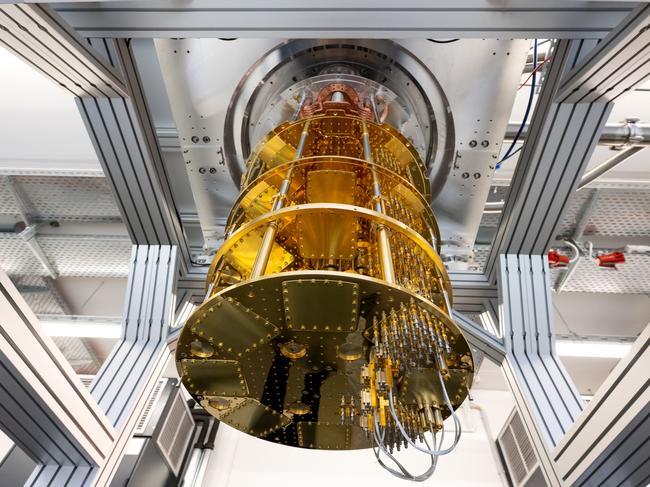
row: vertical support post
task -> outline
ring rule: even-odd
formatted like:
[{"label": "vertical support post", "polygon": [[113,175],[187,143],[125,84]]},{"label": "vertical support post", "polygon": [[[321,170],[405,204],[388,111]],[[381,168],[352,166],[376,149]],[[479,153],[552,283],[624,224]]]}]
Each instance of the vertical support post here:
[{"label": "vertical support post", "polygon": [[[271,221],[268,225],[263,236],[261,245],[252,268],[250,278],[253,279],[262,276],[266,269],[277,231],[277,221]],[[275,212],[283,207],[289,189],[294,168],[294,163],[301,158],[308,135],[310,121],[307,121],[304,125],[299,142],[293,160],[288,169],[278,194],[270,211]]]},{"label": "vertical support post", "polygon": [[583,402],[574,385],[556,354],[552,318],[550,288],[548,280],[548,264],[546,257],[537,255],[502,255],[500,261],[499,293],[500,297],[500,320],[504,329],[507,354],[502,369],[516,400],[517,407],[534,446],[544,475],[550,486],[561,485],[551,452],[574,422],[582,410]]},{"label": "vertical support post", "polygon": [[[378,247],[381,267],[384,281],[392,284],[396,282],[394,271],[388,230],[382,225],[377,225],[377,231]],[[382,198],[380,181],[373,161],[369,137],[366,121],[362,121],[362,136],[365,160],[370,163],[370,167],[373,187],[373,193],[375,201],[375,211],[386,214]]]},{"label": "vertical support post", "polygon": [[115,435],[113,428],[52,340],[43,333],[37,319],[4,272],[0,270],[0,378],[0,425],[5,433],[31,457],[42,464],[59,467],[63,465],[71,467],[80,466],[88,468],[103,463],[111,448]]}]

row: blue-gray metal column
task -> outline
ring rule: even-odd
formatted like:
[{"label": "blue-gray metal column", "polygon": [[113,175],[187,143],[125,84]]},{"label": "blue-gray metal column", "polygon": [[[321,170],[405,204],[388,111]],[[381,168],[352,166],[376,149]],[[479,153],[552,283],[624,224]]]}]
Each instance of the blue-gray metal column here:
[{"label": "blue-gray metal column", "polygon": [[173,195],[169,178],[155,132],[155,130],[133,54],[127,40],[121,39],[117,40],[95,39],[91,44],[123,74],[128,97],[103,97],[83,96],[75,99],[104,172],[111,185],[123,218],[133,242],[140,245],[174,245],[178,247],[181,259],[179,263],[181,272],[185,273],[192,267],[190,251]]},{"label": "blue-gray metal column", "polygon": [[583,402],[555,352],[551,291],[548,280],[548,265],[545,257],[525,255],[503,255],[501,259],[499,284],[500,294],[500,321],[504,328],[507,353],[502,369],[516,400],[518,410],[535,447],[545,477],[551,485],[561,485],[550,453],[573,424],[582,410]]},{"label": "blue-gray metal column", "polygon": [[108,485],[120,462],[144,405],[171,355],[167,345],[167,335],[174,318],[178,256],[174,246],[140,245],[133,248],[126,295],[123,328],[121,338],[96,376],[90,388],[90,393],[117,432],[105,457],[92,468],[82,465],[41,464],[35,471],[27,486],[83,486],[92,482],[98,485]]},{"label": "blue-gray metal column", "polygon": [[25,453],[51,470],[64,470],[70,474],[78,466],[87,474],[93,466],[102,464],[110,453],[116,434],[112,426],[52,340],[42,332],[37,319],[4,272],[0,271],[0,377],[0,427]]},{"label": "blue-gray metal column", "polygon": [[486,266],[486,273],[491,281],[496,280],[499,256],[503,254],[544,254],[555,236],[555,230],[595,148],[611,108],[607,100],[596,100],[585,103],[575,103],[556,101],[556,95],[563,78],[588,51],[594,46],[595,42],[562,40],[556,46],[538,100],[511,184],[510,190]]},{"label": "blue-gray metal column", "polygon": [[645,486],[650,484],[650,325],[648,325],[635,342],[627,356],[620,361],[594,396],[576,422],[557,446],[553,453],[559,474],[564,484],[578,487],[595,486]]}]

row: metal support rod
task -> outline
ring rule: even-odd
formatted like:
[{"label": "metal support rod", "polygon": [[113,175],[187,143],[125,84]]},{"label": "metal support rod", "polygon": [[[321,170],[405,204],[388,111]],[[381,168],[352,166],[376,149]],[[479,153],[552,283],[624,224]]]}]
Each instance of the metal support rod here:
[{"label": "metal support rod", "polygon": [[27,199],[13,177],[9,176],[5,176],[5,181],[11,195],[16,203],[17,209],[20,217],[26,226],[29,226],[31,223],[30,212],[30,206]]},{"label": "metal support rod", "polygon": [[30,225],[21,232],[18,235],[30,249],[32,253],[36,258],[51,278],[56,279],[57,277],[57,273],[36,239],[36,225]]},{"label": "metal support rod", "polygon": [[[639,146],[635,145],[626,148],[618,152],[613,156],[605,161],[601,164],[584,174],[581,179],[576,191],[579,191],[585,188],[595,180],[611,170],[635,154],[645,149],[645,146]],[[502,211],[506,203],[502,201],[500,202],[486,202],[484,212],[489,213],[498,213]]]},{"label": "metal support rod", "polygon": [[[378,247],[383,277],[386,282],[391,283],[396,283],[394,271],[388,231],[383,225],[378,225],[377,229]],[[363,132],[364,159],[370,163],[371,172],[373,183],[373,193],[375,200],[375,211],[385,214],[385,210],[381,193],[381,188],[378,175],[373,162],[369,138],[366,122],[362,122]]]},{"label": "metal support rod", "polygon": [[[268,225],[263,236],[262,241],[251,271],[250,279],[254,279],[263,275],[266,269],[277,231],[277,222],[272,220]],[[283,207],[291,182],[294,165],[292,162],[289,167],[286,173],[279,192],[273,204],[271,211],[277,211]],[[306,141],[310,122],[308,120],[304,126],[301,135],[293,160],[294,162],[301,158]]]},{"label": "metal support rod", "polygon": [[[584,204],[578,217],[574,231],[571,237],[572,242],[579,242],[583,235],[589,220],[597,204],[598,190],[594,190],[590,195],[588,199]],[[561,275],[555,287],[555,291],[560,294],[568,282],[575,272],[582,256],[579,248],[574,243],[567,241],[566,243],[573,248],[575,255],[570,261],[568,266]]]},{"label": "metal support rod", "polygon": [[291,118],[291,121],[295,121],[297,120],[304,105],[306,101],[307,92],[304,90],[301,96],[298,107]]},{"label": "metal support rod", "polygon": [[[614,146],[624,144],[628,144],[646,146],[650,145],[650,124],[638,122],[638,119],[629,117],[625,122],[617,123],[609,123],[605,125],[597,145]],[[505,141],[511,141],[517,132],[521,124],[520,122],[509,122],[507,128],[505,136]],[[524,141],[527,135],[529,124],[527,124],[520,135],[519,140]]]},{"label": "metal support rod", "polygon": [[30,205],[29,201],[15,181],[11,176],[6,176],[5,180],[10,193],[15,200],[19,215],[26,227],[23,231],[21,231],[18,235],[25,243],[50,277],[56,279],[58,275],[55,269],[42,249],[36,238],[36,233],[37,225],[32,223],[30,215]]},{"label": "metal support rod", "polygon": [[641,151],[646,147],[637,145],[625,148],[598,166],[587,172],[583,176],[577,189],[578,191],[584,188],[592,182],[620,164],[621,163],[630,157]]},{"label": "metal support rod", "polygon": [[381,123],[381,120],[377,106],[376,99],[376,95],[377,94],[373,93],[370,96],[370,100],[372,109],[375,119],[376,123]]}]

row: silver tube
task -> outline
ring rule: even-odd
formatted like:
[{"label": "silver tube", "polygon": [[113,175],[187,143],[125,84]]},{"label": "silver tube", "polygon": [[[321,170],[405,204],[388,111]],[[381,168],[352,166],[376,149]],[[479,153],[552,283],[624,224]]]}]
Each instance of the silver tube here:
[{"label": "silver tube", "polygon": [[578,187],[578,191],[582,189],[598,178],[617,166],[625,160],[639,152],[645,148],[644,146],[639,146],[635,145],[626,148],[620,151],[606,161],[584,174]]},{"label": "silver tube", "polygon": [[[650,124],[640,123],[631,118],[626,122],[620,123],[606,124],[604,127],[597,145],[613,146],[624,144],[628,144],[644,146],[650,145]],[[504,139],[504,141],[512,141],[520,126],[520,122],[509,122]],[[524,128],[519,138],[519,142],[525,140],[529,127],[528,123]]]},{"label": "silver tube", "polygon": [[291,121],[295,121],[297,120],[304,105],[306,101],[307,92],[304,90],[300,99],[299,104],[296,110],[291,118]]},{"label": "silver tube", "polygon": [[[250,279],[257,278],[264,274],[270,255],[277,231],[277,221],[271,221],[266,228],[262,241],[251,270]],[[290,186],[294,164],[292,162],[288,169],[277,197],[273,204],[271,211],[276,211],[282,208]],[[304,125],[302,130],[301,137],[294,156],[293,161],[299,160],[302,156],[308,135],[308,131],[310,123],[308,120]]]},{"label": "silver tube", "polygon": [[374,116],[377,123],[381,123],[381,121],[377,106],[376,100],[376,96],[373,92],[370,97],[371,106],[373,111]]},{"label": "silver tube", "polygon": [[[613,156],[595,168],[585,173],[581,179],[576,191],[580,191],[597,179],[643,149],[646,147],[634,145],[626,148],[618,152]],[[495,213],[502,212],[506,202],[487,202],[484,209],[484,213]]]}]

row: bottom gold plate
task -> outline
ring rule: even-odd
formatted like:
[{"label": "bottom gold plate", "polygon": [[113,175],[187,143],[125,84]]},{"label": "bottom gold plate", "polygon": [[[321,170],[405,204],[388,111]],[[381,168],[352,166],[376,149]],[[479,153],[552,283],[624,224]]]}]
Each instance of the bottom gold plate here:
[{"label": "bottom gold plate", "polygon": [[[270,275],[227,288],[209,299],[191,316],[181,333],[176,352],[176,361],[185,387],[205,409],[225,423],[247,433],[272,442],[305,448],[346,450],[372,447],[360,424],[362,367],[368,364],[372,346],[372,333],[367,333],[375,318],[380,319],[383,313],[413,303],[437,318],[447,334],[452,350],[446,357],[450,373],[446,386],[454,408],[464,400],[471,385],[473,374],[469,346],[459,329],[439,308],[409,291],[363,275],[330,271],[297,271]],[[414,406],[419,401],[444,403],[434,368],[415,368],[397,378],[400,403]],[[298,306],[308,302],[318,315],[309,324],[302,318],[309,310]],[[442,414],[446,418],[450,412],[443,405]],[[297,291],[300,301],[293,301]]]}]

